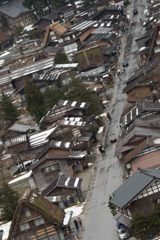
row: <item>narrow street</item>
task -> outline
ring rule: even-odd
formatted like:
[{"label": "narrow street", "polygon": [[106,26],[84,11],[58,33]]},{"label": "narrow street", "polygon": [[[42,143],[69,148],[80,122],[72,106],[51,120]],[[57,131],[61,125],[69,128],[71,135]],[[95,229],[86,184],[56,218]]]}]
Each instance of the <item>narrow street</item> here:
[{"label": "narrow street", "polygon": [[[97,173],[94,180],[94,175],[92,182],[93,189],[90,193],[91,197],[88,201],[88,213],[86,213],[87,222],[85,230],[83,239],[86,240],[113,240],[117,239],[116,234],[116,223],[108,207],[109,196],[123,181],[123,173],[117,157],[114,157],[116,144],[111,144],[109,141],[108,136],[106,139],[106,154],[98,160]],[[115,133],[117,139],[121,131],[119,124],[120,118],[123,109],[126,105],[126,95],[121,93],[125,85],[123,84],[132,73],[138,68],[137,55],[136,56],[137,48],[135,39],[142,36],[144,32],[142,25],[139,19],[143,17],[143,12],[147,5],[146,0],[135,0],[128,8],[127,13],[132,21],[133,12],[133,8],[138,10],[138,15],[134,16],[133,19],[135,23],[135,27],[128,32],[127,37],[123,37],[121,49],[121,54],[119,58],[119,64],[118,66],[121,70],[121,63],[123,59],[128,61],[129,65],[126,69],[125,75],[122,75],[123,79],[121,82],[117,77],[115,80],[114,94],[112,101],[112,110],[111,114],[112,120],[109,125],[108,129],[108,133]]]}]

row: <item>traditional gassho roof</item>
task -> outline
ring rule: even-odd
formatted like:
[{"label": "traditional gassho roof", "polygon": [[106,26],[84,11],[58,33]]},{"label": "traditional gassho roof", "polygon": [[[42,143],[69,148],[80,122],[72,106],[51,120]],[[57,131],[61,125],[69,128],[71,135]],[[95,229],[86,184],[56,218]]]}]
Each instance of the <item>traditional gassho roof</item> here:
[{"label": "traditional gassho roof", "polygon": [[78,189],[80,188],[82,182],[82,178],[78,178],[70,177],[59,176],[59,178],[58,178],[53,182],[45,189],[43,190],[41,194],[42,196],[46,196],[57,187],[67,188]]},{"label": "traditional gassho roof", "polygon": [[155,179],[160,179],[160,170],[150,169],[140,169],[140,168],[117,189],[113,192],[113,198],[109,202],[117,206],[122,209],[123,208],[126,206],[146,187]]},{"label": "traditional gassho roof", "polygon": [[41,120],[39,123],[39,124],[47,122],[52,122],[56,119],[58,119],[63,116],[64,117],[67,112],[74,109],[78,109],[83,110],[88,108],[89,104],[90,103],[75,101],[63,100],[59,100],[59,102],[49,111],[48,112]]},{"label": "traditional gassho roof", "polygon": [[59,226],[63,224],[63,220],[65,216],[65,215],[64,211],[60,209],[57,205],[53,204],[43,197],[37,193],[33,193],[35,192],[29,189],[26,189],[19,199],[18,205],[14,214],[10,230],[8,240],[10,240],[14,238],[14,234],[16,227],[17,229],[18,217],[18,212],[20,211],[23,204],[28,204],[32,208],[41,214],[46,218],[51,221],[55,224]]}]

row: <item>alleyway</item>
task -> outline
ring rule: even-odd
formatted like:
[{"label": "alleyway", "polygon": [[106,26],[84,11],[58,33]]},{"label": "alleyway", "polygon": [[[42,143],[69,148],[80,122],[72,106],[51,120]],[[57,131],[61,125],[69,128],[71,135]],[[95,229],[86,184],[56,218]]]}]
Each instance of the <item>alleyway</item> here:
[{"label": "alleyway", "polygon": [[[109,194],[110,194],[122,183],[123,179],[123,174],[122,169],[116,157],[114,157],[115,150],[116,144],[110,144],[108,138],[106,138],[106,155],[98,160],[97,173],[93,178],[92,183],[93,189],[88,194],[87,211],[86,209],[85,218],[87,220],[83,240],[113,240],[117,239],[116,234],[116,223],[112,216],[108,207]],[[122,90],[124,86],[123,82],[131,75],[134,70],[138,68],[136,52],[137,50],[135,39],[142,36],[142,33],[144,33],[141,22],[139,21],[140,17],[142,18],[144,9],[146,8],[146,0],[134,0],[136,1],[129,6],[127,13],[130,17],[130,20],[132,20],[132,13],[135,8],[139,11],[138,15],[133,18],[136,26],[134,29],[129,30],[129,32],[126,39],[125,37],[123,43],[121,50],[121,54],[119,60],[119,66],[121,70],[121,63],[123,59],[129,62],[129,67],[127,68],[122,81],[118,79],[115,80],[114,95],[112,102],[112,113],[111,111],[112,120],[108,128],[108,133],[115,133],[117,139],[121,131],[119,126],[119,122],[122,111],[126,104],[126,95],[122,94]]]}]

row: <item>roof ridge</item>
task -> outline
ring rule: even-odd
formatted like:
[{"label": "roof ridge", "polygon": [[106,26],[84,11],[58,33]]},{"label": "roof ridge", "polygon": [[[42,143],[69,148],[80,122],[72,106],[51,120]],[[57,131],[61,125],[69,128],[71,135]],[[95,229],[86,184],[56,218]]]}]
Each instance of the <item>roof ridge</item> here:
[{"label": "roof ridge", "polygon": [[142,173],[148,176],[154,178],[152,179],[156,178],[156,177],[152,175],[147,172],[146,173],[146,169],[142,169],[139,167],[138,166],[138,171],[139,169],[141,174]]}]

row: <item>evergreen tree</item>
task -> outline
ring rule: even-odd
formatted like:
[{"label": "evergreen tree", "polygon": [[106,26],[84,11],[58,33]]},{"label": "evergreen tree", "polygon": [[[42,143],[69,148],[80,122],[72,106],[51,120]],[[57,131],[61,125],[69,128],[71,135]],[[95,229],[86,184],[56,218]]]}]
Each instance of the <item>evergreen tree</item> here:
[{"label": "evergreen tree", "polygon": [[43,95],[38,88],[36,84],[35,84],[30,80],[26,80],[24,90],[25,88],[25,97],[27,105],[27,109],[33,117],[34,115],[35,117],[36,123],[38,123],[45,114],[45,109]]},{"label": "evergreen tree", "polygon": [[2,93],[1,108],[2,106],[2,116],[4,120],[5,121],[9,121],[14,122],[19,119],[17,118],[20,116],[20,112],[17,110],[16,106],[13,105],[11,101],[7,95],[4,95],[4,93]]},{"label": "evergreen tree", "polygon": [[0,204],[2,207],[3,208],[2,213],[2,218],[3,216],[5,220],[10,221],[12,220],[14,213],[15,212],[19,197],[18,193],[12,189],[11,189],[7,183],[3,182],[2,189],[3,194],[1,198],[0,196]]},{"label": "evergreen tree", "polygon": [[63,89],[58,89],[55,85],[53,86],[52,87],[52,88],[47,86],[44,92],[44,99],[45,107],[47,111],[51,109],[60,99],[65,99],[65,95],[64,94]]},{"label": "evergreen tree", "polygon": [[64,87],[65,97],[67,100],[73,101],[77,101],[86,102],[90,103],[90,104],[87,110],[86,109],[86,114],[89,115],[98,115],[101,111],[102,104],[101,104],[99,99],[96,94],[92,93],[89,89],[88,90],[85,84],[83,84],[82,80],[75,77],[76,76],[70,75],[71,79],[68,84],[67,83]]},{"label": "evergreen tree", "polygon": [[109,195],[108,207],[109,207],[113,216],[115,216],[117,214],[116,207],[116,206],[111,203],[110,202],[111,198],[112,200],[112,196]]},{"label": "evergreen tree", "polygon": [[17,37],[22,35],[22,32],[24,28],[22,27],[24,26],[18,25],[20,26],[16,26],[14,29],[14,32]]},{"label": "evergreen tree", "polygon": [[62,64],[70,62],[69,61],[66,54],[61,52],[57,52],[54,59],[54,64]]}]

